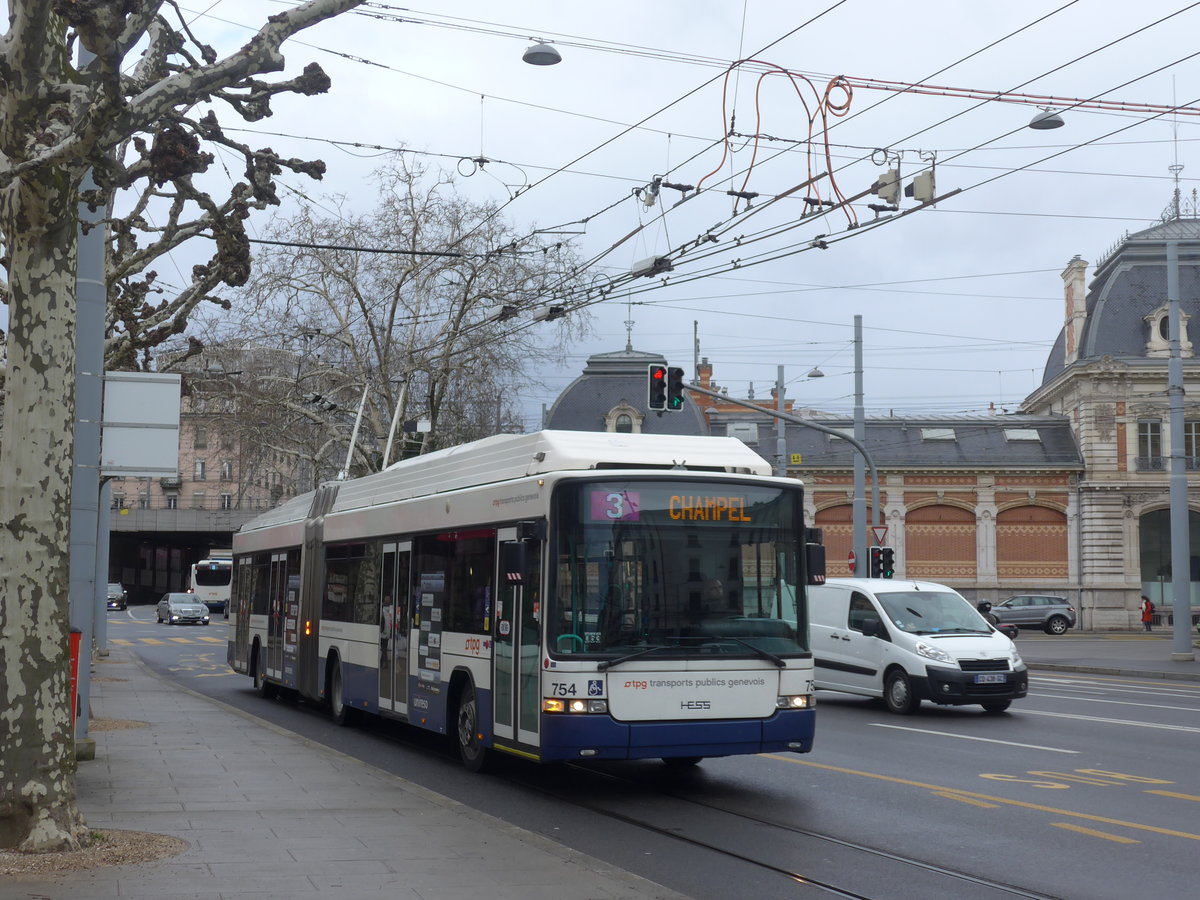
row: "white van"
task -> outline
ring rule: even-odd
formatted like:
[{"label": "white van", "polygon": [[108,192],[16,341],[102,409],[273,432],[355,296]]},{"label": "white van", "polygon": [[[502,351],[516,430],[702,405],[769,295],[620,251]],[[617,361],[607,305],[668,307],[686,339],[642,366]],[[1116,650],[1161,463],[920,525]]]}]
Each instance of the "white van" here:
[{"label": "white van", "polygon": [[989,714],[1005,711],[1013,700],[1027,695],[1028,672],[1012,641],[989,624],[967,600],[948,586],[904,579],[829,579],[826,584],[807,587],[811,627],[810,640],[815,661],[815,687],[883,698],[891,712],[902,714],[914,713],[923,698],[944,705],[980,704]]}]

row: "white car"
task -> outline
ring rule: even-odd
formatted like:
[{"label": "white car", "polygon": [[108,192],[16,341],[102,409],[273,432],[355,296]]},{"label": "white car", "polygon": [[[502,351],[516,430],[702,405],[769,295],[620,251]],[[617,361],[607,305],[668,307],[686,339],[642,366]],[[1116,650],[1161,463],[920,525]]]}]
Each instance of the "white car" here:
[{"label": "white car", "polygon": [[179,624],[187,623],[209,625],[209,608],[192,594],[184,592],[171,592],[163,595],[157,605],[156,612],[158,623]]}]

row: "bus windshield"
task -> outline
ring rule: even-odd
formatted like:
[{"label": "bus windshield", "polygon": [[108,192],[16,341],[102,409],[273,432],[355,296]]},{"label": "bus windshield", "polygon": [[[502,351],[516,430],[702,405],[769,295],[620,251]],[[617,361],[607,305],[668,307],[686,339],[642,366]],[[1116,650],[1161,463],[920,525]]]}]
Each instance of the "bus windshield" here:
[{"label": "bus windshield", "polygon": [[232,571],[232,563],[227,562],[219,563],[197,563],[193,568],[194,586],[201,587],[217,587],[226,586],[231,583]]},{"label": "bus windshield", "polygon": [[555,563],[547,622],[548,648],[556,654],[621,657],[644,650],[654,659],[719,654],[750,656],[799,654],[808,651],[806,617],[796,555],[802,545],[801,491],[729,481],[662,478],[561,483],[555,494]]}]

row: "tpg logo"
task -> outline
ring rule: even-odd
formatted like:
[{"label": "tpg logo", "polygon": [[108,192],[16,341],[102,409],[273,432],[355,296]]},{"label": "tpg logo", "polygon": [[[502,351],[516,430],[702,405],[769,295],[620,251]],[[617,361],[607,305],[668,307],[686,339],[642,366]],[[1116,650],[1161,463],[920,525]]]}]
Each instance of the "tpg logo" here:
[{"label": "tpg logo", "polygon": [[628,689],[641,690],[645,690],[649,687],[646,681],[626,681],[623,686]]}]

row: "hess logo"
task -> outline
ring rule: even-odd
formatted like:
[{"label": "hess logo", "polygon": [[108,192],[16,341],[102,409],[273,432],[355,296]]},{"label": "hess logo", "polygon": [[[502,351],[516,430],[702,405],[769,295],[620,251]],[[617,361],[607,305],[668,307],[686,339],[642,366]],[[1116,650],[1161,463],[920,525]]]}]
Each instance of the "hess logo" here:
[{"label": "hess logo", "polygon": [[680,703],[681,709],[688,710],[707,710],[711,709],[711,701],[707,700],[687,700]]}]

